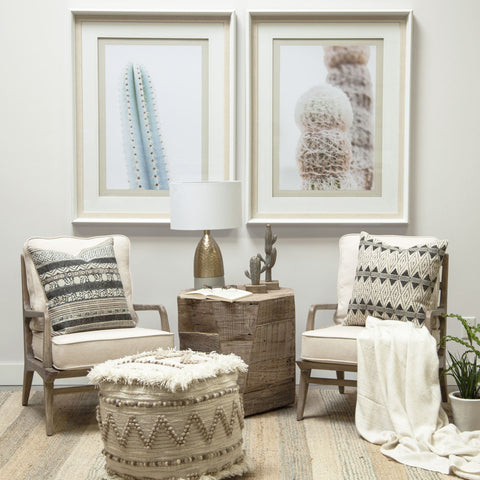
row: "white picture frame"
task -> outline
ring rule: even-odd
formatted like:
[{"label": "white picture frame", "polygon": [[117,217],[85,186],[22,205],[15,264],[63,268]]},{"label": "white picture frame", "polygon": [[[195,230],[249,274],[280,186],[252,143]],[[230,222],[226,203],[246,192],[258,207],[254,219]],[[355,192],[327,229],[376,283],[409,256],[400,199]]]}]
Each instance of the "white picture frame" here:
[{"label": "white picture frame", "polygon": [[[168,181],[233,180],[235,175],[235,102],[235,15],[233,11],[201,12],[100,12],[72,10],[75,44],[76,190],[74,223],[169,223]],[[138,72],[140,83],[135,81]],[[142,153],[139,163],[139,147]]]},{"label": "white picture frame", "polygon": [[[308,223],[357,224],[408,223],[409,117],[412,10],[380,11],[249,12],[247,92],[249,100],[247,120],[249,144],[247,209],[249,223]],[[370,75],[371,85],[368,96],[372,104],[370,111],[369,170],[349,169],[366,148],[356,145],[357,133],[347,133],[351,143],[350,157],[331,173],[320,164],[312,173],[311,136],[315,141],[331,134],[323,123],[305,126],[301,119],[310,113],[312,95],[336,95],[339,88],[352,101],[353,124],[358,125],[354,102],[343,84],[331,85],[339,75],[331,53],[346,47],[368,53],[366,58],[342,61],[362,62],[362,75]],[[330,151],[318,149],[313,158],[332,158]],[[367,171],[371,178],[370,183],[362,183],[359,172]]]}]

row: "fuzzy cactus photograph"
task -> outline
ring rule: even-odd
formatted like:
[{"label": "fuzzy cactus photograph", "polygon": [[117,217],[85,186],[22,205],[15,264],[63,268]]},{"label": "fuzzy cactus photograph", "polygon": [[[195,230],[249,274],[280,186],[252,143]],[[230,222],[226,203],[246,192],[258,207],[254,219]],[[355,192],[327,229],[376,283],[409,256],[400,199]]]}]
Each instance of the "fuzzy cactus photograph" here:
[{"label": "fuzzy cactus photograph", "polygon": [[169,182],[182,180],[193,181],[201,179],[206,164],[205,151],[206,133],[202,124],[205,92],[206,88],[203,71],[205,50],[202,45],[203,40],[188,42],[175,41],[145,40],[141,42],[116,42],[112,40],[105,48],[104,70],[105,86],[104,98],[105,140],[102,155],[105,194],[122,195],[168,195]]},{"label": "fuzzy cactus photograph", "polygon": [[278,61],[279,65],[278,146],[278,191],[302,191],[314,195],[318,192],[364,192],[373,191],[375,184],[375,168],[379,163],[375,156],[375,132],[376,46],[363,43],[347,45],[343,43],[339,45],[310,42],[293,41],[280,46]]}]

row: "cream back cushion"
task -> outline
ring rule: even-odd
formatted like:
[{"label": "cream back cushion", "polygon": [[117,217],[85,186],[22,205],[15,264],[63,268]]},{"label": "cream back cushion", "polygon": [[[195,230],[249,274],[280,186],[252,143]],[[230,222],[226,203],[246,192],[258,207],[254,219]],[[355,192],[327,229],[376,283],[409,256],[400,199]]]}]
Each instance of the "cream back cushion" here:
[{"label": "cream back cushion", "polygon": [[[335,319],[336,323],[343,323],[346,318],[349,304],[352,295],[358,256],[360,237],[360,233],[356,234],[348,234],[341,237],[339,241],[339,264],[337,282],[337,292],[338,306]],[[406,236],[384,235],[376,235],[374,237],[391,245],[403,248],[408,248],[418,244],[437,241],[437,238],[428,236]]]},{"label": "cream back cushion", "polygon": [[[125,295],[130,313],[136,324],[138,319],[133,307],[131,277],[129,267],[130,240],[125,236],[121,235],[111,235],[113,236],[81,237],[30,238],[24,245],[23,252],[25,264],[27,287],[30,298],[30,305],[33,310],[47,312],[47,301],[44,290],[31,256],[27,247],[47,250],[51,250],[65,252],[76,256],[82,250],[99,244],[110,238],[114,239],[114,250],[119,272],[122,280]],[[32,322],[31,327],[35,330],[43,330],[43,326],[37,322]]]}]

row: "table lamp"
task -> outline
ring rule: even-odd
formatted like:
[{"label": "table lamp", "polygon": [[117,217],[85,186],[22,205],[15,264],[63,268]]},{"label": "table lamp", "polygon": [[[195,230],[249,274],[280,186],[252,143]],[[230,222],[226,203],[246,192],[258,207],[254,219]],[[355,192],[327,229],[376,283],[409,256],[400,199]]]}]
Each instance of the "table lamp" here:
[{"label": "table lamp", "polygon": [[211,235],[210,230],[237,228],[241,226],[242,220],[241,193],[241,183],[237,181],[210,181],[206,182],[170,182],[170,205],[171,229],[178,230],[204,230],[203,236],[197,246],[194,259],[194,288],[198,289],[206,286],[215,287],[221,287],[225,286],[222,254],[218,245]]}]

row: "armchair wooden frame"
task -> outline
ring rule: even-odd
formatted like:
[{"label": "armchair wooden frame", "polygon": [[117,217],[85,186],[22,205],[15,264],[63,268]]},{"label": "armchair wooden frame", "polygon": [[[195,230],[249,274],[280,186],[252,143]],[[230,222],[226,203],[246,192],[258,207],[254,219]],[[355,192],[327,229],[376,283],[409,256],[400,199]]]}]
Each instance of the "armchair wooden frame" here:
[{"label": "armchair wooden frame", "polygon": [[[53,395],[84,392],[93,390],[96,386],[88,385],[54,388],[55,379],[81,377],[88,375],[90,368],[59,370],[53,366],[51,336],[52,329],[50,319],[47,312],[35,311],[30,308],[30,298],[27,286],[24,255],[21,259],[22,300],[24,343],[24,368],[22,398],[22,405],[27,406],[31,389],[34,371],[43,379],[46,426],[47,435],[53,435]],[[43,346],[43,361],[35,358],[32,345],[33,334],[30,325],[30,321],[35,318],[41,319],[44,325]],[[133,304],[135,311],[158,311],[163,331],[170,332],[168,317],[165,307],[161,305],[151,305]]]},{"label": "armchair wooden frame", "polygon": [[[352,363],[348,364],[342,363],[338,363],[309,361],[300,359],[296,362],[300,370],[300,380],[298,397],[297,402],[297,420],[302,420],[304,416],[304,411],[307,393],[309,384],[330,385],[337,385],[339,389],[340,393],[344,393],[345,387],[357,387],[357,381],[353,379],[345,379],[345,372],[357,372],[357,363]],[[446,319],[443,315],[447,313],[448,271],[449,257],[447,253],[443,259],[439,289],[439,296],[438,309],[426,312],[425,326],[431,332],[434,325],[438,325],[440,339],[446,335]],[[440,363],[439,368],[439,376],[442,400],[447,401],[447,390],[446,375],[442,374],[445,369],[445,347],[440,344],[438,350],[439,359]],[[310,307],[307,318],[306,331],[314,330],[315,317],[317,312],[323,310],[337,310],[337,304],[315,304]],[[324,370],[336,372],[336,378],[327,378],[311,377],[312,370]],[[336,314],[334,317],[336,323],[341,323],[336,320]]]}]

